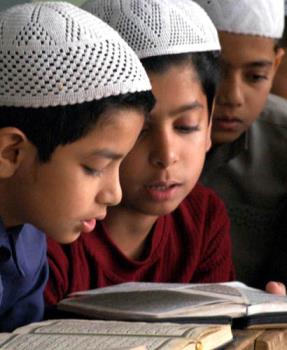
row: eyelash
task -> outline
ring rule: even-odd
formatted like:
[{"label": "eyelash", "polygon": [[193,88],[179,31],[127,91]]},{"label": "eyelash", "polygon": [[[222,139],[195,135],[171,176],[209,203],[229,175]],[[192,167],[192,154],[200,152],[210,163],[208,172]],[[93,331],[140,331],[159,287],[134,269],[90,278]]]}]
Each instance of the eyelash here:
[{"label": "eyelash", "polygon": [[85,165],[81,166],[83,167],[84,171],[87,175],[93,176],[97,176],[98,177],[102,175],[102,171],[97,170]]},{"label": "eyelash", "polygon": [[[178,132],[182,134],[187,134],[187,135],[192,133],[200,131],[200,126],[198,125],[192,126],[188,126],[182,125],[184,126],[174,126],[174,129]],[[143,129],[142,128],[141,134],[140,132],[139,138],[143,137],[149,130],[149,128],[147,127]]]},{"label": "eyelash", "polygon": [[197,126],[176,126],[175,128],[182,133],[187,134],[188,134],[199,131],[200,129],[199,125],[195,125]]},{"label": "eyelash", "polygon": [[253,76],[249,79],[252,81],[256,83],[256,82],[260,82],[268,79],[267,78],[267,77],[263,75],[251,75]]}]

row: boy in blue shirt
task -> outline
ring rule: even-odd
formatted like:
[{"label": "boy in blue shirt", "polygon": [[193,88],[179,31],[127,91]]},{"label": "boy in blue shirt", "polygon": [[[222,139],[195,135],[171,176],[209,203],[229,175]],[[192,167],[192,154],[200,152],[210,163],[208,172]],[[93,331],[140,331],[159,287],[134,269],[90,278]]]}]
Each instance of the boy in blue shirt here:
[{"label": "boy in blue shirt", "polygon": [[101,20],[70,4],[54,2],[45,2],[15,6],[0,14],[0,63],[0,275],[0,331],[9,331],[21,325],[41,319],[43,314],[43,289],[47,280],[46,243],[42,232],[62,243],[73,242],[81,232],[93,231],[97,220],[105,216],[107,206],[117,204],[121,198],[118,174],[120,162],[134,144],[144,122],[144,115],[152,108],[154,101],[151,93],[149,80],[137,57],[117,33]]}]

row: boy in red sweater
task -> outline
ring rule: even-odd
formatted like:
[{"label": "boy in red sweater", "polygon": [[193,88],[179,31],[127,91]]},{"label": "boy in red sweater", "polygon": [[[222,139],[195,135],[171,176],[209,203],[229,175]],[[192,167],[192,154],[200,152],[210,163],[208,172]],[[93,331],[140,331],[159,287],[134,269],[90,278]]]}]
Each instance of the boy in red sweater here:
[{"label": "boy in red sweater", "polygon": [[[97,224],[95,231],[89,235],[82,235],[77,242],[69,245],[60,245],[50,239],[48,246],[50,277],[46,290],[46,303],[54,304],[71,292],[130,281],[179,282],[222,282],[232,280],[234,276],[231,254],[228,217],[221,201],[213,192],[197,183],[203,166],[206,152],[210,147],[210,119],[218,74],[217,61],[220,47],[216,30],[206,13],[192,1],[186,2],[183,6],[170,0],[137,1],[131,0],[116,0],[107,2],[103,0],[88,4],[86,8],[105,20],[118,31],[136,52],[147,70],[156,100],[156,104],[136,144],[122,165],[120,177],[123,193],[123,199],[120,205],[109,211],[106,220]],[[125,21],[125,26],[120,26],[120,19]],[[108,13],[114,13],[109,19]],[[150,16],[150,22],[145,20]]]}]

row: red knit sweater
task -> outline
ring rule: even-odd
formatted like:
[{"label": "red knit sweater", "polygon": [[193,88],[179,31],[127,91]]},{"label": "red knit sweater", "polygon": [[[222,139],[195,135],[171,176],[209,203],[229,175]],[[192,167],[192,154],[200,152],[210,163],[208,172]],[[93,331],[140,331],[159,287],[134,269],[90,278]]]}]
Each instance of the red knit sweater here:
[{"label": "red knit sweater", "polygon": [[72,292],[100,287],[131,281],[178,282],[222,282],[234,279],[234,271],[231,256],[230,227],[228,217],[224,206],[220,199],[210,190],[198,184],[175,211],[165,216],[158,218],[153,230],[148,237],[145,256],[140,261],[132,260],[123,255],[117,247],[110,239],[107,233],[107,229],[103,223],[98,223],[95,232],[88,234],[81,235],[78,240],[68,245],[61,245],[50,239],[48,241],[48,254],[50,269],[50,278],[46,287],[45,296],[47,304],[54,304]]}]

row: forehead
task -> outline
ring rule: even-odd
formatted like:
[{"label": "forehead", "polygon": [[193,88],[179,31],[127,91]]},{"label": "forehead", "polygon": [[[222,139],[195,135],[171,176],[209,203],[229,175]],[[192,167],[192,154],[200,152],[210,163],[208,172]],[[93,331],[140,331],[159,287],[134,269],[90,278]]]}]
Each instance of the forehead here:
[{"label": "forehead", "polygon": [[189,64],[183,65],[175,65],[160,73],[148,73],[152,86],[152,90],[156,100],[156,104],[151,113],[153,117],[157,115],[166,116],[175,116],[177,115],[176,111],[180,110],[185,107],[190,106],[186,109],[192,111],[201,109],[206,106],[206,96],[203,91],[201,83],[193,67]]},{"label": "forehead", "polygon": [[[74,142],[68,144],[61,147],[63,153],[79,155],[80,156],[94,154],[102,155],[110,157],[111,152],[121,156],[130,149],[138,134],[143,125],[144,119],[143,113],[136,109],[113,109],[102,115],[96,124],[82,137]],[[99,153],[97,152],[100,151],[105,150],[105,152]]]},{"label": "forehead", "polygon": [[275,56],[275,43],[274,39],[270,38],[263,37],[251,35],[239,34],[223,32],[219,32],[220,41],[222,46],[221,56],[224,63],[231,66],[242,66],[247,65],[251,63],[263,61],[273,63]]},{"label": "forehead", "polygon": [[190,89],[191,86],[194,89],[190,90],[186,90],[186,92],[194,93],[198,88],[201,89],[201,82],[195,69],[190,63],[186,63],[182,64],[178,64],[172,65],[162,72],[147,72],[152,85],[152,91],[158,101],[157,96],[159,93],[177,91],[177,89]]},{"label": "forehead", "polygon": [[131,124],[135,123],[135,119],[144,119],[145,115],[144,106],[132,106],[116,105],[118,106],[113,105],[105,110],[104,112],[100,114],[93,128],[100,129],[105,129],[117,127],[121,127],[123,121],[127,123],[127,124],[131,123]]}]

